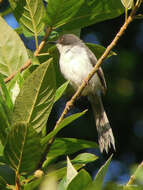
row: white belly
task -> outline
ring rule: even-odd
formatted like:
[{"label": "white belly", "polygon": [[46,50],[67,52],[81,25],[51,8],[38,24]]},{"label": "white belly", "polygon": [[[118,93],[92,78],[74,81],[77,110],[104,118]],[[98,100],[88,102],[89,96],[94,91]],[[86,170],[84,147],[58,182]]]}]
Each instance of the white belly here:
[{"label": "white belly", "polygon": [[[77,48],[76,46],[71,49],[68,50],[70,51],[66,51],[60,55],[60,68],[62,73],[67,80],[70,80],[71,85],[72,85],[75,90],[80,86],[82,82],[88,75],[93,68],[92,64],[91,64],[86,52],[84,49],[81,49],[82,54],[79,53],[79,48]],[[95,74],[93,78],[90,80],[89,84],[84,91],[83,95],[85,95],[90,92],[94,93],[92,92],[95,90],[95,86],[100,86],[100,82],[97,76],[97,74]]]}]

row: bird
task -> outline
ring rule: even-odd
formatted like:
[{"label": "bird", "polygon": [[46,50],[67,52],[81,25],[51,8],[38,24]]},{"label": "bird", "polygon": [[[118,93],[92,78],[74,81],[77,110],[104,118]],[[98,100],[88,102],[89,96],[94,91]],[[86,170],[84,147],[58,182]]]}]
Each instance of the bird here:
[{"label": "bird", "polygon": [[[59,59],[59,63],[61,72],[66,80],[69,80],[71,85],[75,91],[77,90],[82,83],[87,77],[88,75],[96,64],[97,63],[97,59],[93,52],[92,52],[80,38],[73,34],[65,34],[61,36],[60,36],[56,42],[56,46],[58,50],[60,55]],[[109,149],[112,145],[115,151],[115,141],[113,133],[110,124],[103,106],[102,99],[102,94],[105,94],[107,87],[105,79],[104,74],[101,67],[100,66],[97,72],[96,72],[82,92],[82,96],[87,96],[91,104],[95,121],[97,131],[98,135],[98,140],[99,146],[101,153],[105,150],[107,154],[109,150]]]}]

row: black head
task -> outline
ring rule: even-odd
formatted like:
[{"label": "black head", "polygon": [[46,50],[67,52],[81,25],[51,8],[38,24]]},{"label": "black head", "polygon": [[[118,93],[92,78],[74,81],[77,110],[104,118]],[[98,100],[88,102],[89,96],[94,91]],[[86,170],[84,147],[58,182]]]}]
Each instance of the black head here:
[{"label": "black head", "polygon": [[81,43],[81,41],[76,35],[72,34],[66,34],[62,36],[58,39],[57,43],[63,45],[70,45],[74,44]]}]

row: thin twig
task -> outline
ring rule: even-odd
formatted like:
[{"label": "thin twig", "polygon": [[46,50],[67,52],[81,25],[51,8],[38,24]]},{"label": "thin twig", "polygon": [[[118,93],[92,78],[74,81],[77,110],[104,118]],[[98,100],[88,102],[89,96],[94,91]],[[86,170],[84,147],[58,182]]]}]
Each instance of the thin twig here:
[{"label": "thin twig", "polygon": [[3,81],[6,83],[7,83],[14,78],[17,73],[20,72],[21,73],[22,72],[32,64],[32,63],[31,59],[27,59],[29,60],[18,70],[20,71],[17,71],[12,74],[7,78]]},{"label": "thin twig", "polygon": [[[131,12],[129,16],[120,29],[113,40],[102,55],[98,60],[95,66],[91,72],[89,73],[88,77],[84,80],[83,81],[81,85],[75,93],[70,100],[66,105],[63,112],[60,117],[55,126],[54,128],[55,130],[64,118],[69,110],[73,105],[75,101],[81,94],[88,83],[89,81],[97,71],[102,63],[106,58],[109,54],[110,52],[117,43],[120,38],[123,34],[128,26],[133,20],[137,10],[138,9],[140,5],[140,1],[138,1],[135,6],[134,8]],[[44,162],[49,151],[51,146],[55,139],[55,137],[51,138],[46,148],[42,158],[39,163],[38,168],[38,169],[42,167],[43,162]]]},{"label": "thin twig", "polygon": [[[7,83],[14,78],[17,73],[20,72],[21,73],[22,72],[29,67],[32,63],[31,59],[28,59],[26,63],[17,71],[16,71],[13,73],[3,81],[6,83]],[[46,42],[52,30],[52,29],[50,26],[48,29],[47,27],[46,33],[44,37],[39,46],[34,53],[34,56],[38,56],[38,55],[45,45]]]},{"label": "thin twig", "polygon": [[44,47],[47,40],[52,30],[52,29],[51,27],[47,28],[46,33],[46,34],[40,44],[38,50],[37,48],[34,54],[36,56],[38,56],[39,53],[43,48]]}]

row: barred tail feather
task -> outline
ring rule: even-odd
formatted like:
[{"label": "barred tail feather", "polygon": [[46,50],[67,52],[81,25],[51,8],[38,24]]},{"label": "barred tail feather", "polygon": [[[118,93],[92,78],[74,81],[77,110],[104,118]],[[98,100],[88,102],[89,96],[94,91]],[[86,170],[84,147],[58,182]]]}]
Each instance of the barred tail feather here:
[{"label": "barred tail feather", "polygon": [[115,142],[112,130],[110,125],[105,111],[102,102],[101,97],[96,95],[97,96],[93,96],[93,95],[88,98],[90,99],[93,111],[96,124],[96,126],[98,134],[98,139],[100,151],[103,152],[104,149],[108,154],[108,151],[111,146],[112,145],[115,150]]}]

